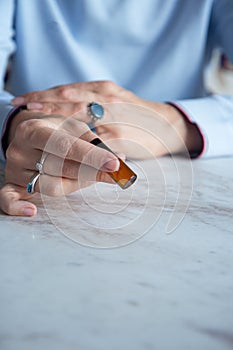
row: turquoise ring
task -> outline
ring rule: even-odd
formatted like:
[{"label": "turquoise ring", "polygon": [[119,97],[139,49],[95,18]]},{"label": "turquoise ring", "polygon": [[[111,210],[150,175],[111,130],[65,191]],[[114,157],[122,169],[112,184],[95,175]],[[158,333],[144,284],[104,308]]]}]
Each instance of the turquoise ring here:
[{"label": "turquoise ring", "polygon": [[31,181],[27,184],[26,189],[26,190],[29,194],[33,194],[35,191],[35,187],[36,183],[39,178],[41,174],[40,172],[38,173],[37,171],[30,180]]},{"label": "turquoise ring", "polygon": [[88,104],[87,108],[88,110],[88,114],[91,118],[92,119],[91,122],[94,123],[98,120],[102,119],[104,115],[104,110],[103,106],[95,102],[91,102],[93,103]]},{"label": "turquoise ring", "polygon": [[48,153],[47,152],[43,152],[41,158],[36,164],[35,166],[37,170],[38,170],[40,174],[43,174],[44,173],[43,168],[44,163],[48,155]]}]

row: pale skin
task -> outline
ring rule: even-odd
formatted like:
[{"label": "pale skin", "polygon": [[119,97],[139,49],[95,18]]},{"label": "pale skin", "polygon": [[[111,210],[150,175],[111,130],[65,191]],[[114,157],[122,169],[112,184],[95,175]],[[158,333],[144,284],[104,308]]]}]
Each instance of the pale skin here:
[{"label": "pale skin", "polygon": [[94,101],[104,105],[105,112],[103,120],[96,124],[97,135],[116,152],[125,154],[127,158],[141,158],[158,157],[168,154],[185,153],[189,151],[198,152],[202,149],[202,138],[196,126],[190,123],[177,109],[170,105],[145,100],[109,81],[93,82],[69,84],[23,95],[13,100],[14,105],[26,104],[28,109],[17,114],[12,121],[9,132],[9,144],[6,156],[5,185],[0,191],[0,208],[8,215],[34,216],[38,208],[29,200],[33,197],[26,192],[26,185],[35,172],[35,166],[44,150],[48,153],[44,166],[44,174],[40,176],[40,180],[36,184],[35,191],[52,196],[57,196],[75,191],[96,181],[113,182],[106,172],[118,170],[119,160],[111,153],[96,147],[89,142],[98,136],[89,130],[87,123],[91,122],[87,112],[87,104]]}]

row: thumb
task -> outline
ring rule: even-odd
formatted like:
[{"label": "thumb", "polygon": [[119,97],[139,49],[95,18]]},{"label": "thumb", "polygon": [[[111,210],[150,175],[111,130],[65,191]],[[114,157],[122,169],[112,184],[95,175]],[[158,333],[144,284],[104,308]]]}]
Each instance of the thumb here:
[{"label": "thumb", "polygon": [[30,197],[27,193],[26,194],[25,188],[12,184],[9,183],[0,189],[0,209],[4,212],[9,215],[22,216],[33,216],[37,213],[37,209],[35,205],[23,199],[26,199]]}]

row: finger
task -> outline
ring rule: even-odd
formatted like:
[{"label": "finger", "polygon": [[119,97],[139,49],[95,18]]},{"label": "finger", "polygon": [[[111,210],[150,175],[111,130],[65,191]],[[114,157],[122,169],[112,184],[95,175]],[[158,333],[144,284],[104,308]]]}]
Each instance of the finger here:
[{"label": "finger", "polygon": [[[88,109],[88,105],[86,102],[72,103],[47,103],[43,102],[41,103],[28,103],[27,106],[28,110],[36,112],[40,111],[41,113],[45,114],[50,115],[50,118],[57,119],[57,114],[69,117],[63,122],[69,124],[69,121],[73,121],[77,120],[88,124],[92,123],[92,119],[89,113]],[[111,114],[109,111],[108,107],[104,106],[104,112],[105,118],[95,122],[95,127],[98,134],[106,132],[109,128],[108,123],[113,119]],[[72,127],[68,129],[70,131],[74,128]],[[64,126],[64,124],[61,125]]]},{"label": "finger", "polygon": [[[78,83],[76,84],[70,84],[58,86],[45,90],[29,92],[30,93],[23,94],[14,98],[11,102],[14,105],[26,104],[32,102],[40,102],[38,103],[46,102],[59,103],[83,101],[89,102],[93,100],[93,98],[96,94],[91,91],[92,86],[91,83]],[[80,93],[82,96],[79,97]]]},{"label": "finger", "polygon": [[[91,167],[68,160],[63,161],[62,159],[49,154],[43,166],[43,174],[41,174],[35,185],[35,191],[53,196],[57,195],[66,194],[88,186],[94,182],[100,181],[103,182],[113,183],[107,173],[103,172]],[[14,166],[14,171],[11,170],[11,165],[7,165],[6,170],[6,182],[13,183],[21,187],[26,189],[28,183],[32,181],[33,177],[39,173],[34,170],[22,169],[19,167]]]},{"label": "finger", "polygon": [[[37,165],[40,161],[43,153],[44,153],[43,166],[43,172],[44,172],[50,175],[59,176],[70,177],[69,174],[75,174],[70,178],[77,178],[78,170],[81,164],[72,160],[62,158],[49,153],[43,152],[37,149],[30,149],[26,147],[14,152],[8,152],[7,162],[5,168],[5,174],[7,179],[9,178],[8,174],[19,174],[25,170],[34,171],[34,172],[38,170]],[[17,146],[14,147],[17,148]]]},{"label": "finger", "polygon": [[[40,160],[42,155],[41,151],[37,150],[31,150],[25,149],[24,154],[20,153],[18,155],[13,161],[8,161],[5,168],[5,175],[8,182],[16,183],[24,187],[26,183],[24,179],[26,175],[27,178],[33,175],[33,174],[37,169],[36,165]],[[71,160],[61,158],[56,156],[52,154],[47,154],[43,163],[43,173],[48,174],[46,175],[65,177],[71,179],[78,179],[81,164]],[[92,168],[91,167],[82,165],[84,167],[90,172]],[[125,155],[116,155],[120,158],[124,160]]]},{"label": "finger", "polygon": [[16,105],[27,104],[31,102],[33,103],[38,102],[38,103],[43,102],[51,102],[55,103],[60,101],[61,102],[67,102],[67,98],[62,94],[61,93],[61,88],[60,91],[58,87],[55,89],[50,89],[38,91],[29,92],[16,97],[10,102],[14,105]]},{"label": "finger", "polygon": [[[27,103],[27,109],[31,111],[39,111],[45,114],[51,115],[52,114],[56,114],[63,115],[67,117],[87,123],[91,123],[92,119],[89,114],[88,109],[88,105],[89,103],[84,102],[72,103],[68,102],[70,103],[65,102],[65,103],[42,102],[39,103],[37,102],[31,102]],[[103,130],[103,133],[106,129],[106,126],[104,125],[106,121],[113,118],[109,118],[110,115],[108,110],[105,105],[105,107],[105,120],[101,120],[97,121],[95,125],[98,129]],[[109,117],[107,118],[106,117],[107,115]]]},{"label": "finger", "polygon": [[8,150],[7,155],[7,162],[5,168],[5,173],[7,176],[8,172],[16,172],[16,169],[20,169],[36,170],[36,163],[40,160],[42,155],[42,151],[40,150],[35,149],[27,147],[23,148],[19,148],[19,146],[17,150],[17,145],[11,145],[13,146],[8,146],[13,150]]},{"label": "finger", "polygon": [[46,90],[36,91],[30,92],[26,94],[23,94],[17,97],[12,100],[12,104],[15,105],[26,104],[30,102],[55,102],[53,103],[62,102],[66,102],[73,101],[71,102],[84,101],[89,102],[94,101],[99,94],[99,89],[100,85],[104,85],[100,82],[88,82],[84,83],[79,83],[56,86]]},{"label": "finger", "polygon": [[[35,186],[35,191],[46,195],[55,197],[69,194],[81,189],[89,186],[97,182],[103,182],[111,184],[116,184],[110,177],[107,173],[101,172],[94,172],[92,167],[91,170],[87,172],[83,169],[82,174],[78,176],[78,180],[74,180],[66,178],[46,175],[46,174],[41,175]],[[84,176],[85,173],[88,176]]]},{"label": "finger", "polygon": [[[31,120],[20,124],[20,131],[17,127],[17,136],[20,142],[22,139],[27,140],[28,148],[40,149],[53,154],[62,158],[66,158],[78,162],[82,162],[87,165],[93,166],[97,169],[101,169],[105,171],[116,171],[119,167],[119,161],[113,154],[103,149],[97,147],[88,142],[64,132],[60,130],[55,130],[48,127],[39,127]],[[85,128],[81,128],[83,134],[90,135],[90,131],[83,132],[87,126]],[[86,125],[83,122],[82,125]]]},{"label": "finger", "polygon": [[[78,181],[79,185],[77,189],[88,185],[84,184],[87,182],[90,183],[98,181],[110,183],[114,183],[109,179],[111,179],[107,173],[93,168],[84,164],[77,164],[76,162],[69,160],[64,160],[58,157],[50,155],[46,159],[44,165],[43,170],[45,174],[57,177],[61,177],[69,179]],[[123,154],[121,159],[124,159],[124,155]]]},{"label": "finger", "polygon": [[79,101],[83,101],[90,102],[94,101],[98,102],[103,103],[103,102],[119,101],[119,98],[115,98],[120,94],[125,94],[126,90],[122,88],[113,82],[111,81],[93,81],[77,83],[63,85],[51,88],[50,91],[51,92],[50,99],[55,97],[55,101],[58,101],[58,96],[66,101],[73,101],[71,102]]},{"label": "finger", "polygon": [[[93,182],[97,181],[113,183],[110,179],[108,175],[104,172],[100,170],[98,171],[92,167],[69,160],[58,157],[51,154],[48,154],[45,159],[43,166],[43,173],[53,176],[66,178],[78,181],[83,184],[87,178],[89,182]],[[7,182],[11,182],[21,186],[25,188],[31,177],[35,174],[36,168],[36,164],[39,160],[41,156],[41,151],[34,150],[35,155],[33,163],[26,157],[23,163],[25,167],[23,170],[22,166],[22,162],[18,158],[13,162],[7,162],[5,170],[5,174]],[[125,156],[121,154],[116,155],[123,160],[125,160]],[[81,185],[74,188],[78,188],[83,186]]]},{"label": "finger", "polygon": [[63,115],[69,117],[74,117],[79,120],[86,122],[90,122],[90,117],[88,117],[87,110],[87,103],[85,102],[70,103],[65,102],[61,103],[49,102],[30,102],[28,103],[27,104],[27,109],[33,111],[39,111],[44,113],[45,114],[56,114]]},{"label": "finger", "polygon": [[26,193],[25,188],[12,184],[8,183],[0,190],[0,207],[2,211],[9,215],[26,216],[32,216],[36,215],[37,209],[35,205],[34,204],[27,201],[23,200],[29,198],[29,195]]}]

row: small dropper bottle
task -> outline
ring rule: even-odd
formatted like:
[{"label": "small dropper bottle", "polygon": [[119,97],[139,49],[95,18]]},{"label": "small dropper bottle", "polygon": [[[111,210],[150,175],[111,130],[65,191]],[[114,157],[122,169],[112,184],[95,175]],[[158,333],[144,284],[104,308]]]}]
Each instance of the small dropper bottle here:
[{"label": "small dropper bottle", "polygon": [[90,142],[94,145],[110,152],[115,155],[118,159],[120,163],[120,166],[118,170],[113,172],[108,172],[109,176],[123,189],[127,189],[128,188],[136,181],[137,177],[137,175],[129,168],[127,164],[123,161],[106,145],[99,138],[95,138]]}]

